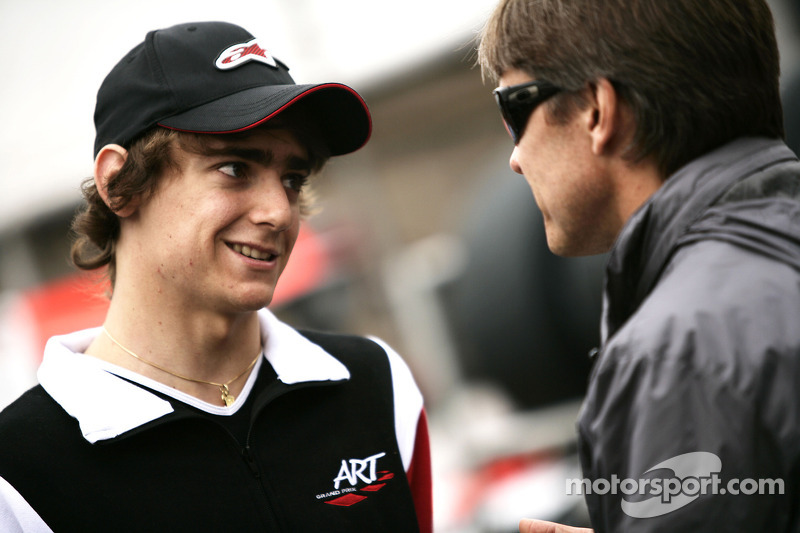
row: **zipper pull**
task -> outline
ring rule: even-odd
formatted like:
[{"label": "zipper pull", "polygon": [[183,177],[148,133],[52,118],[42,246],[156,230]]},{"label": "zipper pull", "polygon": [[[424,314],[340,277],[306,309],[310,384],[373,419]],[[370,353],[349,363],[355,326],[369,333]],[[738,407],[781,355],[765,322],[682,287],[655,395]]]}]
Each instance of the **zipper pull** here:
[{"label": "zipper pull", "polygon": [[249,445],[242,449],[242,455],[245,461],[248,465],[256,478],[260,478],[260,472],[257,464],[252,454]]}]

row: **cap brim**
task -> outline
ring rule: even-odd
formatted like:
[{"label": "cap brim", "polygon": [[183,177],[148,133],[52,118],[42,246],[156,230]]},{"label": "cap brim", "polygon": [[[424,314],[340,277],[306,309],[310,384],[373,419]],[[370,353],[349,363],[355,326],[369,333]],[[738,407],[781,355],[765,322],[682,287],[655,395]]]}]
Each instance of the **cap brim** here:
[{"label": "cap brim", "polygon": [[346,85],[332,83],[311,85],[273,85],[250,88],[196,107],[188,111],[158,121],[158,125],[171,129],[188,132],[216,134],[234,133],[251,129],[272,119],[286,109],[300,102],[311,111],[310,115],[318,120],[318,128],[332,155],[342,155],[358,150],[367,142],[371,134],[372,125],[368,107],[359,94]]}]

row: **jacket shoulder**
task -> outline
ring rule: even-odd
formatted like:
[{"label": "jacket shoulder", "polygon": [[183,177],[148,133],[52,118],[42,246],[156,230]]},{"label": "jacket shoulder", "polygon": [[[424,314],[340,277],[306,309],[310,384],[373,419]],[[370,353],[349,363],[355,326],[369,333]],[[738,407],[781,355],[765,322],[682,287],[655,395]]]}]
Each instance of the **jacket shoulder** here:
[{"label": "jacket shoulder", "polygon": [[77,420],[71,416],[38,384],[8,406],[0,414],[0,477],[15,479],[28,476],[30,472],[45,471],[74,449],[88,445],[82,436]]},{"label": "jacket shoulder", "polygon": [[9,435],[11,431],[27,433],[44,423],[60,418],[60,415],[65,414],[63,410],[47,393],[41,385],[37,385],[26,392],[0,412],[0,434]]},{"label": "jacket shoulder", "polygon": [[358,374],[362,372],[373,372],[377,370],[389,372],[390,368],[388,354],[377,342],[362,336],[304,330],[297,331],[313,343],[318,345],[345,365],[351,373]]},{"label": "jacket shoulder", "polygon": [[800,322],[800,273],[791,266],[728,243],[716,241],[702,241],[680,249],[666,266],[659,281],[637,310],[609,342],[609,346],[621,344],[638,347],[638,351],[664,353],[664,348],[688,336],[695,340],[718,343],[728,339],[743,351],[756,352],[769,348],[768,343],[800,343],[800,329],[789,326]]}]

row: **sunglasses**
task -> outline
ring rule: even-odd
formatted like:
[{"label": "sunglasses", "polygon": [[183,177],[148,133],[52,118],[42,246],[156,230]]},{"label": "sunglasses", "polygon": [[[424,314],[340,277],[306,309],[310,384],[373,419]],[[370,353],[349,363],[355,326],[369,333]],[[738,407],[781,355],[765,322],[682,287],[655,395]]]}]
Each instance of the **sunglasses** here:
[{"label": "sunglasses", "polygon": [[546,81],[532,81],[526,83],[498,88],[493,91],[494,95],[507,129],[515,144],[518,144],[530,116],[536,107],[562,89]]}]

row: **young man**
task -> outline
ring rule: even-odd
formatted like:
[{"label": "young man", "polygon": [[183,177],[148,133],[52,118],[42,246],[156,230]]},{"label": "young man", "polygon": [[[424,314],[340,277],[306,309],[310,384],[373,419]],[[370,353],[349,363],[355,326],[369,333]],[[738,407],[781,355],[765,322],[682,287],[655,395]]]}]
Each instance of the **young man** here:
[{"label": "young man", "polygon": [[94,180],[84,186],[88,207],[75,221],[74,261],[83,269],[107,266],[113,293],[104,326],[49,340],[37,386],[0,414],[0,529],[4,531],[431,531],[429,451],[422,397],[402,359],[382,342],[356,337],[296,331],[265,310],[294,245],[306,200],[306,182],[328,157],[355,151],[367,141],[371,127],[368,109],[358,94],[341,84],[295,85],[286,68],[260,41],[238,26],[217,22],[180,25],[152,32],[111,71],[97,94]]},{"label": "young man", "polygon": [[[783,142],[778,55],[772,17],[765,0],[608,0],[502,0],[482,33],[479,55],[484,72],[500,81],[495,95],[515,144],[509,164],[527,179],[543,215],[549,248],[558,255],[588,255],[611,250],[605,287],[602,339],[579,421],[579,444],[591,523],[597,531],[800,531],[800,394],[800,163]],[[569,527],[524,520],[520,531],[571,531]]]}]

